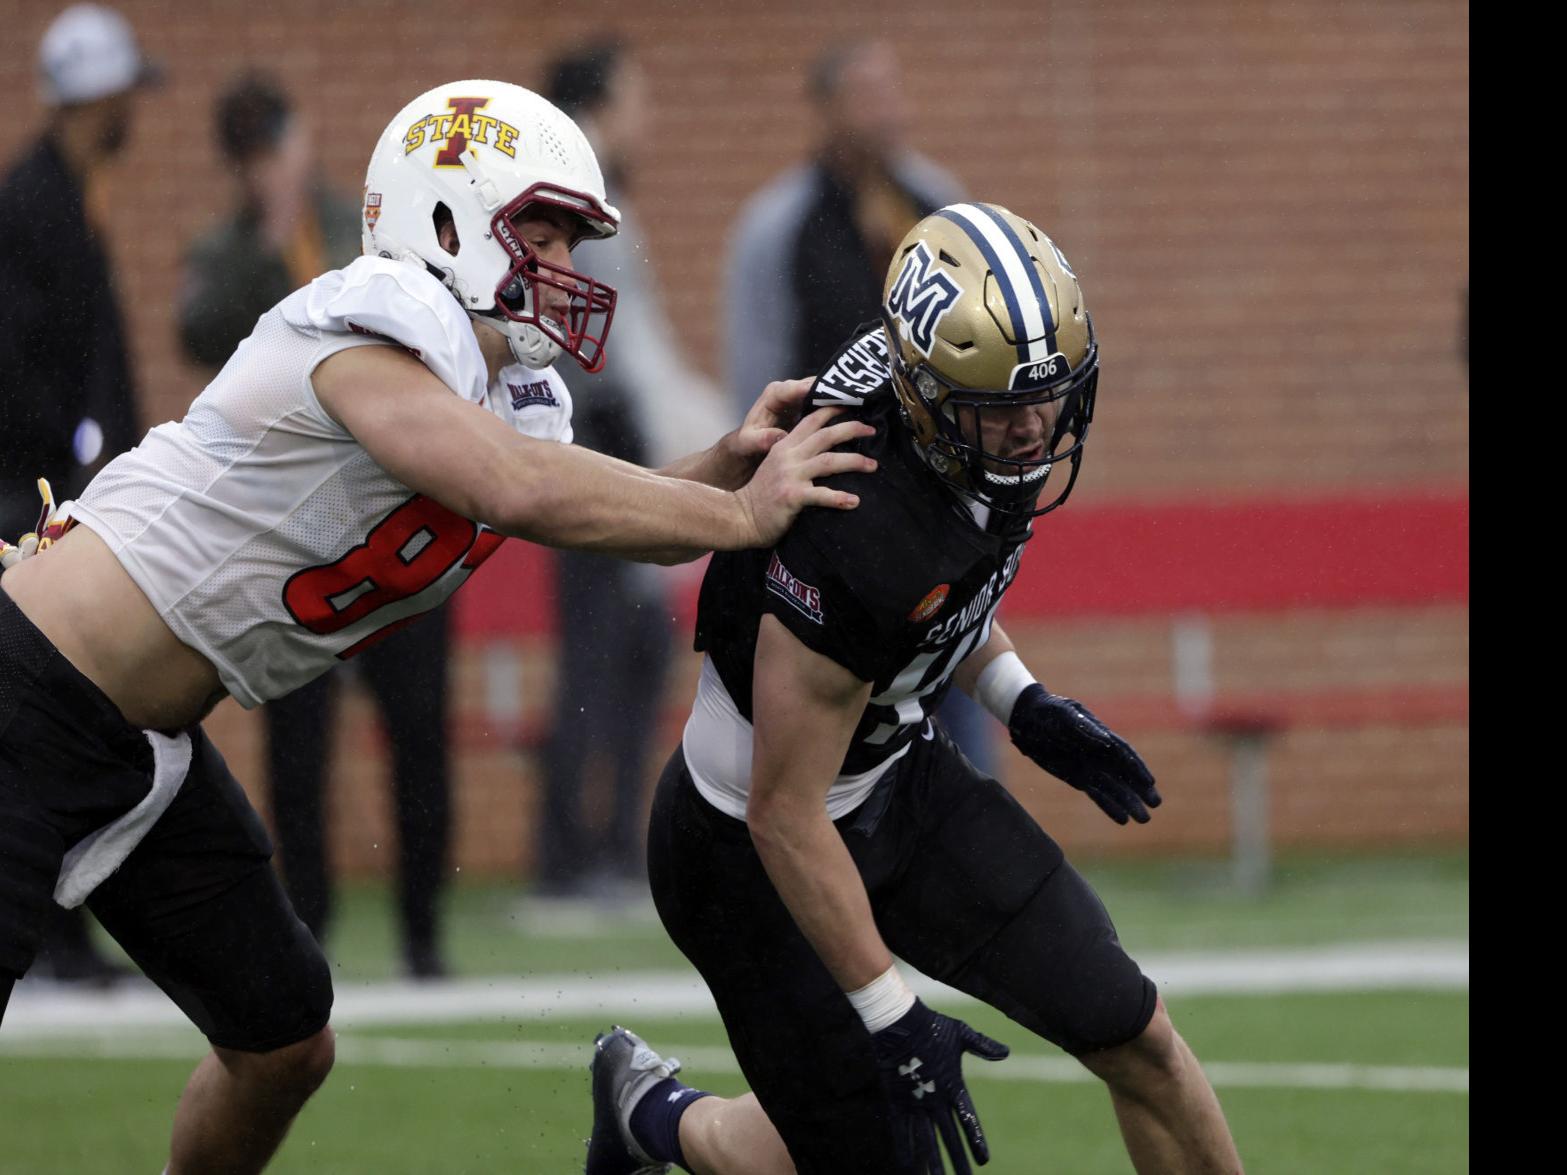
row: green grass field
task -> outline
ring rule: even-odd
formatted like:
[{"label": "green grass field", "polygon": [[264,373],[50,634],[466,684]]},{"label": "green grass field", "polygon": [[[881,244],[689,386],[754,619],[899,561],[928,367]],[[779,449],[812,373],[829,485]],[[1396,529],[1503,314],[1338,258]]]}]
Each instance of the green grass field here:
[{"label": "green grass field", "polygon": [[[1432,1174],[1468,1171],[1468,992],[1461,989],[1170,996],[1172,1015],[1211,1072],[1251,1172]],[[585,1064],[599,1019],[489,1019],[480,1022],[387,1024],[344,1029],[337,1069],[300,1119],[272,1170],[302,1173],[578,1172],[590,1115]],[[1106,898],[1132,953],[1468,939],[1467,859],[1459,856],[1283,861],[1274,891],[1258,901],[1233,896],[1215,865],[1171,863],[1085,868]],[[37,1175],[160,1171],[171,1109],[203,1042],[189,1029],[84,1039],[13,1040],[0,1030],[0,1172]],[[1058,1052],[989,1010],[972,1004],[953,1011],[1014,1048],[1009,1062],[967,1067],[999,1174],[1129,1172],[1105,1095]],[[513,891],[476,887],[454,895],[450,948],[459,970],[468,975],[539,973],[597,976],[683,967],[655,924],[608,918],[600,928],[541,933]],[[689,1079],[722,1094],[742,1087],[717,1022],[704,1016],[640,1017],[633,997],[619,1015],[662,1051],[685,1056]],[[370,889],[348,893],[331,953],[344,984],[389,975],[393,944],[384,894]]]}]

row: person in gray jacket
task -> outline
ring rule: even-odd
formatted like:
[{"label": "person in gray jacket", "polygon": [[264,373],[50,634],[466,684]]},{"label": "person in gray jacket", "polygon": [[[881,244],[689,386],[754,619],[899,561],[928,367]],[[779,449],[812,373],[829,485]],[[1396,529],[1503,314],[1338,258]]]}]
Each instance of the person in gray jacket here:
[{"label": "person in gray jacket", "polygon": [[[951,175],[907,146],[908,117],[892,49],[881,41],[837,43],[818,56],[808,75],[808,92],[821,129],[814,157],[775,178],[745,203],[731,236],[725,269],[726,384],[736,398],[765,371],[803,377],[817,372],[858,325],[876,317],[882,282],[894,245],[924,216],[963,197],[962,187]],[[745,411],[737,398],[732,414],[738,419]]]},{"label": "person in gray jacket", "polygon": [[[821,127],[814,157],[777,177],[746,201],[732,234],[725,268],[726,372],[734,419],[744,417],[743,392],[761,380],[815,375],[859,326],[875,318],[893,248],[916,222],[939,208],[963,199],[962,187],[952,175],[908,146],[909,113],[901,93],[897,60],[890,46],[876,39],[833,43],[812,63],[807,90]],[[992,720],[963,694],[954,691],[940,710],[940,719],[973,763],[992,775],[999,769]]]}]

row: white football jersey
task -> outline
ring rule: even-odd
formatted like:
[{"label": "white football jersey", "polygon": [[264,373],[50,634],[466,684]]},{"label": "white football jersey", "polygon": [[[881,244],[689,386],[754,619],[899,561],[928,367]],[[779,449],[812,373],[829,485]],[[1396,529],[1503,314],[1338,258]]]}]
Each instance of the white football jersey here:
[{"label": "white football jersey", "polygon": [[387,473],[317,402],[310,379],[315,368],[330,355],[357,345],[400,345],[419,358],[458,396],[483,406],[524,434],[548,441],[570,442],[570,393],[553,369],[504,368],[492,385],[469,318],[436,277],[408,263],[363,257],[297,291],[260,318],[254,330],[179,422],[154,427],[137,447],[110,462],[77,502],[76,516],[105,540],[178,638],[210,659],[230,694],[248,708],[286,694],[388,633],[394,625],[441,604],[498,545],[502,537],[416,493]]}]

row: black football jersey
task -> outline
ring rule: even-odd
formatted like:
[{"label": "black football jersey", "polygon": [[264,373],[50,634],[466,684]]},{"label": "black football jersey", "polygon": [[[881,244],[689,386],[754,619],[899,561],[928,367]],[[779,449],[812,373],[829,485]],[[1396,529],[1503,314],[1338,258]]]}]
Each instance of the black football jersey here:
[{"label": "black football jersey", "polygon": [[850,342],[816,380],[812,402],[844,406],[844,416],[874,424],[876,433],[853,446],[879,461],[875,473],[838,475],[824,483],[859,495],[860,505],[852,511],[808,507],[774,549],[715,553],[701,585],[695,648],[708,654],[742,717],[752,720],[752,673],[760,616],[770,612],[805,645],[873,684],[871,696],[845,758],[841,774],[865,773],[905,747],[943,700],[954,667],[988,639],[996,607],[1017,571],[1025,539],[1005,539],[980,527],[969,509],[926,468],[899,419],[883,336],[878,329]]}]

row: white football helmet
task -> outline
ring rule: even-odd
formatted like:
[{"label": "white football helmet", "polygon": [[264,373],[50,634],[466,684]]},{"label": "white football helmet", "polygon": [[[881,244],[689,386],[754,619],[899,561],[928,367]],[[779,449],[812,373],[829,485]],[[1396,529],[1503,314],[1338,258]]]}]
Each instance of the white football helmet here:
[{"label": "white football helmet", "polygon": [[[546,99],[519,86],[485,79],[445,84],[417,97],[393,118],[379,140],[367,169],[362,216],[363,252],[423,265],[441,279],[468,313],[509,337],[514,358],[532,368],[546,367],[564,351],[590,372],[600,369],[616,298],[614,289],[581,273],[543,261],[515,229],[529,205],[567,209],[581,224],[576,240],[615,235],[620,213],[607,202],[603,178],[593,151],[577,124]],[[568,321],[560,323],[540,312],[539,285],[564,291],[570,299]],[[440,244],[437,227],[443,205],[458,233],[459,251],[451,255]]]}]

